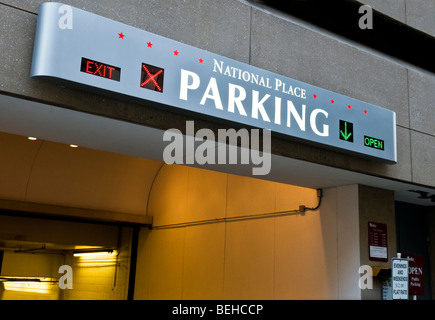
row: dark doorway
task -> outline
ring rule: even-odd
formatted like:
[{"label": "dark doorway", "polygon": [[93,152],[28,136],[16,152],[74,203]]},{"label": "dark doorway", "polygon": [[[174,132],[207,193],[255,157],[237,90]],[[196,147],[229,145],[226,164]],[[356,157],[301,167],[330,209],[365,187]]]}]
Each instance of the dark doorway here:
[{"label": "dark doorway", "polygon": [[400,202],[395,202],[396,221],[397,243],[397,251],[403,254],[418,254],[423,256],[424,262],[424,296],[417,296],[417,300],[428,300],[432,299],[430,280],[431,276],[430,271],[429,248],[429,230],[430,222],[428,216],[428,208],[423,206]]}]

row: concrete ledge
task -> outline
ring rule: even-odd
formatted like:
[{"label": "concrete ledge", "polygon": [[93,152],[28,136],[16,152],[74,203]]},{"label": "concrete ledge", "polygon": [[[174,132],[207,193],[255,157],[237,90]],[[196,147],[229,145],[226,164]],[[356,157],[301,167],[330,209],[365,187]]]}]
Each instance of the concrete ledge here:
[{"label": "concrete ledge", "polygon": [[0,211],[11,211],[34,214],[39,214],[56,217],[69,218],[73,218],[106,222],[119,223],[124,223],[146,225],[152,225],[152,217],[145,215],[136,215],[118,212],[114,212],[90,209],[70,207],[64,206],[45,204],[3,199],[0,199]]}]

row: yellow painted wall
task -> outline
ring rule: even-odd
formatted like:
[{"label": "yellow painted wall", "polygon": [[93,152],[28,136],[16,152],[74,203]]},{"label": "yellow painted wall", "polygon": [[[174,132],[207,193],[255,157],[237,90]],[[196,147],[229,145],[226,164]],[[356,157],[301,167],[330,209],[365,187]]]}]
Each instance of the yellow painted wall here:
[{"label": "yellow painted wall", "polygon": [[21,277],[59,277],[58,269],[63,263],[63,256],[56,254],[43,254],[21,253],[16,253],[12,251],[5,251],[4,253],[1,274],[2,276]]},{"label": "yellow painted wall", "polygon": [[[142,229],[139,242],[134,299],[338,299],[337,272],[337,249],[336,192],[332,192],[329,203],[317,211],[270,218],[216,223],[168,229]],[[153,217],[155,226],[194,221],[297,209],[301,204],[314,208],[317,204],[316,190],[182,166],[165,166],[160,171],[151,190],[149,212]]]}]

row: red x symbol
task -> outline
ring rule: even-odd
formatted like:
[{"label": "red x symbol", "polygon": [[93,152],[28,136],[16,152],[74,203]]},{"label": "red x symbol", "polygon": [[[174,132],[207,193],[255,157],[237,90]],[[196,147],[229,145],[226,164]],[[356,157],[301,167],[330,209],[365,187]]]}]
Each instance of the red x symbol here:
[{"label": "red x symbol", "polygon": [[161,87],[160,87],[155,79],[159,74],[163,72],[163,70],[161,69],[156,73],[155,74],[151,74],[151,73],[147,68],[145,65],[142,65],[143,68],[147,74],[149,78],[145,80],[145,81],[141,83],[141,87],[143,87],[148,83],[151,81],[153,82],[155,86],[158,90],[158,91],[162,91]]}]

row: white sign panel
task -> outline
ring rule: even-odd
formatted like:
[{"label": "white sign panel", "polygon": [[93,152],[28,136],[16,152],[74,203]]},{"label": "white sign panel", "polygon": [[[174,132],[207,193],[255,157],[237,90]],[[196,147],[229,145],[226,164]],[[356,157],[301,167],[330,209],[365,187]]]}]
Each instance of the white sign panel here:
[{"label": "white sign panel", "polygon": [[407,259],[392,258],[392,286],[393,300],[408,300],[408,271],[409,263]]},{"label": "white sign panel", "polygon": [[40,5],[36,30],[31,72],[31,77],[54,81],[60,84],[80,88],[157,108],[230,124],[237,123],[249,128],[269,129],[275,136],[371,159],[393,163],[397,163],[396,136],[396,115],[393,111],[250,65],[203,50],[60,3],[47,2]]}]

